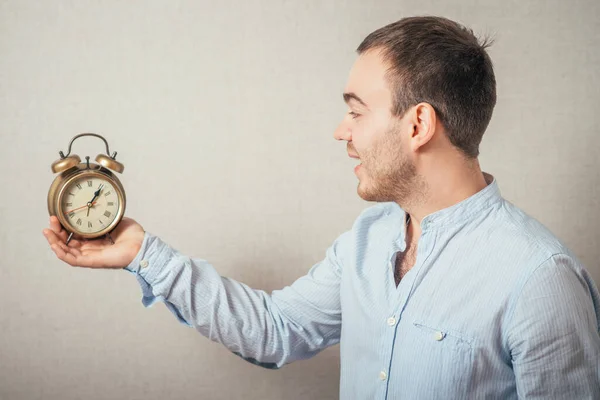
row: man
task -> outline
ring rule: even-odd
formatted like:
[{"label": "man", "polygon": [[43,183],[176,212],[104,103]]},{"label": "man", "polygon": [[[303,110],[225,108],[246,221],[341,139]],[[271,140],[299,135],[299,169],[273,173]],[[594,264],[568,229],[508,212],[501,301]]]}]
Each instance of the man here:
[{"label": "man", "polygon": [[371,33],[358,48],[359,55],[350,73],[344,96],[350,110],[333,136],[347,142],[348,155],[361,161],[355,170],[360,198],[379,203],[363,211],[350,230],[336,239],[323,259],[292,285],[268,294],[220,276],[207,261],[184,256],[128,218],[123,220],[114,233],[115,245],[102,241],[73,241],[65,246],[66,235],[54,217],[44,233],[59,259],[75,266],[126,269],[136,276],[143,290],[143,305],[148,306],[160,299],[182,321],[250,362],[272,368],[312,356],[327,347],[340,342],[341,364],[340,398],[346,399],[512,398],[600,399],[599,368],[599,293],[588,273],[572,253],[542,225],[502,198],[495,178],[481,171],[477,158],[482,136],[491,118],[496,99],[495,79],[491,61],[485,50],[488,44],[479,42],[472,32],[452,21],[435,17],[414,17],[401,20]]}]

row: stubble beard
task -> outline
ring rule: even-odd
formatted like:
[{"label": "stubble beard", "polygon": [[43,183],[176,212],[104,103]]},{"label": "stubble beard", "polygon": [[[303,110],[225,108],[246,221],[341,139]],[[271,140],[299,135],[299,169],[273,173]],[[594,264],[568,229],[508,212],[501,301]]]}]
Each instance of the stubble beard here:
[{"label": "stubble beard", "polygon": [[358,194],[364,201],[383,202],[393,201],[405,208],[420,200],[425,194],[425,186],[414,165],[408,156],[402,150],[401,138],[400,133],[391,128],[385,133],[380,141],[376,143],[372,152],[361,154],[362,167],[359,173],[359,184],[357,190]]}]

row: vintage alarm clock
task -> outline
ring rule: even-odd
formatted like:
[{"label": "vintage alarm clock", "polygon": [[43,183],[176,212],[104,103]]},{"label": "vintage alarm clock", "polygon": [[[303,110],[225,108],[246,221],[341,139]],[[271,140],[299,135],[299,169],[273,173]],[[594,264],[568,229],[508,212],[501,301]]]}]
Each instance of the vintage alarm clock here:
[{"label": "vintage alarm clock", "polygon": [[[103,136],[93,133],[84,133],[74,136],[69,144],[67,156],[59,151],[60,159],[51,164],[52,173],[59,173],[51,184],[48,194],[48,213],[57,217],[64,229],[70,233],[67,241],[67,245],[73,236],[77,238],[92,239],[105,236],[112,241],[109,234],[121,220],[124,214],[126,206],[126,198],[124,189],[120,181],[112,171],[122,173],[124,169],[124,165],[115,160],[117,152],[110,154],[108,143]],[[92,136],[102,139],[106,146],[106,155],[98,154],[95,159],[98,164],[90,163],[88,155],[86,161],[82,163],[79,156],[75,154],[71,155],[71,146],[76,139],[84,136]]]}]

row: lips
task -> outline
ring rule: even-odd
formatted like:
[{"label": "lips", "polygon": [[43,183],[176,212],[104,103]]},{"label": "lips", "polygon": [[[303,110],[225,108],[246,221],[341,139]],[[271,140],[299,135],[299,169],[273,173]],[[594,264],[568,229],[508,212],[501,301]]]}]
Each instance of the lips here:
[{"label": "lips", "polygon": [[[356,174],[361,169],[362,165],[362,163],[359,163],[359,164],[355,166],[354,171]],[[360,159],[357,155],[350,153],[348,153],[348,155],[350,158],[357,159],[360,161]]]}]

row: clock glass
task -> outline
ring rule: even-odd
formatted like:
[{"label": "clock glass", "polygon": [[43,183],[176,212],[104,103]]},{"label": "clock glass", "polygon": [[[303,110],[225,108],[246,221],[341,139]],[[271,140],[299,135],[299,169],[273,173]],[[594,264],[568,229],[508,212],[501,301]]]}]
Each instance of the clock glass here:
[{"label": "clock glass", "polygon": [[118,194],[112,183],[108,180],[100,176],[95,175],[93,176],[83,176],[73,180],[63,189],[61,197],[59,200],[59,211],[70,226],[71,231],[88,234],[92,233],[99,232],[107,227],[114,221],[118,214],[120,204]]}]

